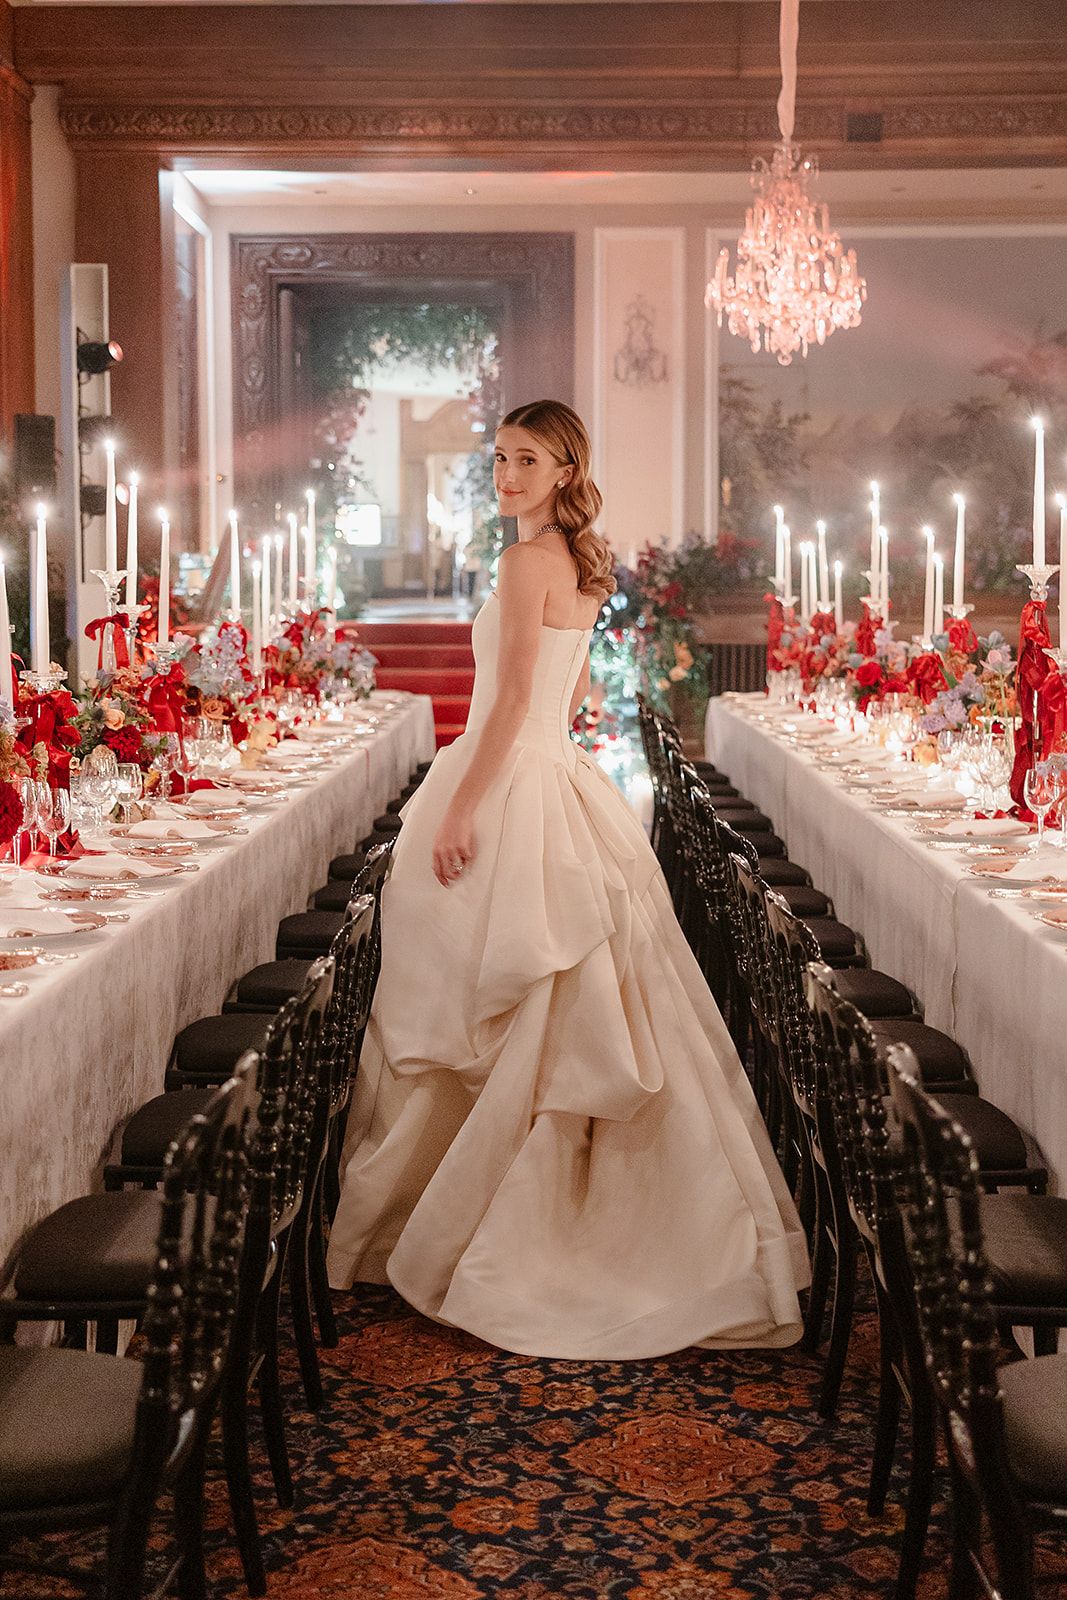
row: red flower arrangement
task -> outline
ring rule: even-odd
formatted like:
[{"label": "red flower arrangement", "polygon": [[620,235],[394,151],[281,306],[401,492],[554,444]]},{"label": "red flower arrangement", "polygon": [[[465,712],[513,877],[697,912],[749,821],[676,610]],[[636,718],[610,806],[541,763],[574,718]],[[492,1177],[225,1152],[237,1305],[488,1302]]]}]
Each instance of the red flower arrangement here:
[{"label": "red flower arrangement", "polygon": [[11,782],[0,780],[0,847],[6,847],[16,835],[22,823],[23,809],[19,793]]}]

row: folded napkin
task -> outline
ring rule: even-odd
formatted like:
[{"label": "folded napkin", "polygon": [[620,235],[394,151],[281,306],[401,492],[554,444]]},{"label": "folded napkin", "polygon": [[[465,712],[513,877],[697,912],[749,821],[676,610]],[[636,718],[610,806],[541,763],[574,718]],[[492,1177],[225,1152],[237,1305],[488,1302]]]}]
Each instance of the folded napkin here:
[{"label": "folded napkin", "polygon": [[133,823],[128,830],[128,837],[149,840],[186,840],[215,839],[219,837],[217,830],[210,827],[203,821],[193,818],[160,818]]},{"label": "folded napkin", "polygon": [[75,931],[76,925],[63,913],[42,908],[18,910],[6,908],[0,918],[0,937],[5,938],[17,937],[27,933],[30,937],[69,934]]},{"label": "folded napkin", "polygon": [[241,796],[215,787],[209,790],[192,792],[183,801],[180,810],[170,809],[163,814],[177,818],[182,813],[187,819],[190,814],[200,812],[209,812],[230,807],[240,807],[245,804]]},{"label": "folded napkin", "polygon": [[1032,882],[1050,880],[1058,884],[1067,883],[1067,854],[1058,847],[1046,844],[1038,851],[1031,851],[1005,872],[997,875],[998,880]]},{"label": "folded napkin", "polygon": [[1020,820],[1011,818],[954,818],[942,823],[931,824],[930,831],[946,838],[1021,837],[1030,834],[1030,826]]},{"label": "folded napkin", "polygon": [[171,865],[159,866],[149,862],[112,852],[99,854],[85,854],[79,858],[73,868],[74,874],[79,878],[123,879],[146,878],[169,874],[174,870]]}]

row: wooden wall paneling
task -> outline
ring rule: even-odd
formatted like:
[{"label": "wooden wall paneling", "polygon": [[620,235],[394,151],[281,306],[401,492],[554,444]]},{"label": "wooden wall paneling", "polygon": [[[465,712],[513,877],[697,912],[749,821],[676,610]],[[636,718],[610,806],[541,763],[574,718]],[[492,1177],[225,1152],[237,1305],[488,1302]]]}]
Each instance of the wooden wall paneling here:
[{"label": "wooden wall paneling", "polygon": [[[709,160],[741,166],[776,136],[777,0],[636,0],[627,4],[112,6],[19,6],[14,24],[18,68],[32,80],[62,83],[64,124],[74,141],[246,160],[252,154],[312,159],[495,161],[501,164],[589,166],[606,157],[622,165],[686,166]],[[805,7],[801,33],[797,131],[805,146],[853,166],[1055,162],[1067,156],[1067,7],[1056,0],[878,0],[820,0]],[[865,128],[850,124],[856,111],[874,116]]]},{"label": "wooden wall paneling", "polygon": [[149,509],[165,498],[178,466],[176,321],[170,313],[174,288],[174,217],[168,173],[162,172],[159,157],[152,151],[113,151],[81,148],[77,152],[76,250],[79,261],[107,263],[109,274],[111,336],[121,344],[125,359],[112,370],[111,407],[125,459],[143,475],[142,503]]},{"label": "wooden wall paneling", "polygon": [[0,440],[11,438],[14,413],[35,411],[30,107],[33,90],[12,65],[13,19],[7,0],[0,0]]}]

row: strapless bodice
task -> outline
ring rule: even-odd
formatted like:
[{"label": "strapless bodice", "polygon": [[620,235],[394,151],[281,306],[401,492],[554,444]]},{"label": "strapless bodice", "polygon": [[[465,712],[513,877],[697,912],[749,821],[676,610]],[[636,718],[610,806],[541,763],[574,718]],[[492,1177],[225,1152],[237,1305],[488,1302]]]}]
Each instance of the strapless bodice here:
[{"label": "strapless bodice", "polygon": [[[576,748],[570,737],[568,715],[571,697],[589,647],[591,629],[556,629],[542,625],[529,709],[516,739],[520,745],[537,748],[572,765],[576,758]],[[500,605],[493,593],[478,613],[472,629],[472,645],[477,668],[466,732],[475,733],[489,714],[497,692],[500,625]]]}]

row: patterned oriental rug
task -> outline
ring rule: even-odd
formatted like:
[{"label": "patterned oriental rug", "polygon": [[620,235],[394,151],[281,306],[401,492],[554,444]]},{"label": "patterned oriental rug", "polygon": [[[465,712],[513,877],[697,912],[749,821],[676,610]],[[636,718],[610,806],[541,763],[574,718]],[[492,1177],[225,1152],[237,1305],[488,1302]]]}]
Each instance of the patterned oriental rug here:
[{"label": "patterned oriental rug", "polygon": [[[271,1600],[888,1600],[894,1591],[903,1484],[898,1471],[884,1518],[868,1518],[865,1503],[877,1366],[875,1318],[860,1314],[836,1423],[821,1424],[814,1409],[819,1363],[797,1351],[712,1353],[693,1351],[653,1362],[594,1365],[511,1356],[421,1319],[388,1290],[339,1295],[341,1345],[321,1354],[328,1403],[319,1419],[304,1411],[294,1361],[286,1369],[290,1448],[297,1488],[296,1509],[280,1513],[273,1503],[265,1457],[259,1456],[259,1499]],[[215,1462],[209,1482],[209,1579],[217,1600],[245,1594],[227,1517],[225,1487]],[[919,1600],[942,1600],[947,1587],[947,1517],[943,1504],[935,1512]],[[1067,1567],[1063,1547],[1049,1546],[1039,1560],[1043,1600],[1067,1600]],[[0,1589],[23,1600],[59,1600],[79,1591],[11,1575]],[[56,1555],[84,1562],[90,1547],[56,1540]]]}]

